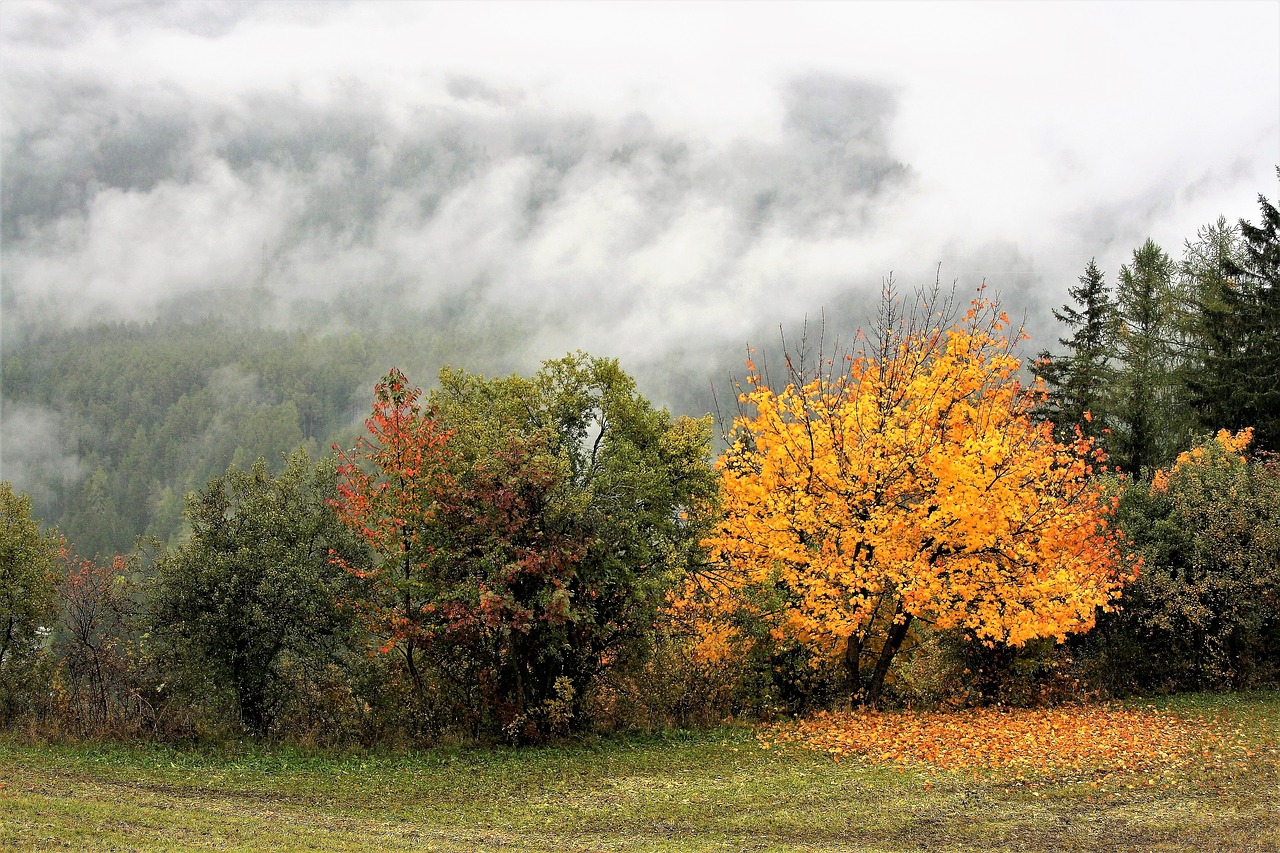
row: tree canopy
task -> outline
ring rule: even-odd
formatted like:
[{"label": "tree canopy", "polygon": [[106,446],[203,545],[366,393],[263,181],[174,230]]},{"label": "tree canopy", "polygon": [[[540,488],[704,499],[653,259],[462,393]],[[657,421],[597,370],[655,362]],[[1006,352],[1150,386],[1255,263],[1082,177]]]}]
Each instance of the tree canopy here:
[{"label": "tree canopy", "polygon": [[1224,253],[1220,261],[1222,278],[1201,305],[1204,345],[1201,357],[1201,369],[1192,374],[1191,391],[1204,425],[1209,428],[1254,429],[1257,448],[1274,451],[1280,444],[1280,211],[1260,194],[1261,219],[1257,227],[1244,219],[1239,222],[1242,252]]},{"label": "tree canopy", "polygon": [[333,649],[344,618],[339,606],[348,596],[348,574],[330,564],[337,553],[350,565],[360,565],[360,546],[338,521],[328,502],[334,495],[335,472],[332,458],[313,465],[305,451],[292,454],[278,477],[261,458],[247,471],[231,469],[188,498],[186,514],[193,531],[191,539],[158,561],[152,609],[156,632],[164,638],[189,673],[213,674],[215,683],[229,686],[240,718],[251,731],[265,732],[282,697],[282,666],[287,656],[313,661]]},{"label": "tree canopy", "polygon": [[730,447],[721,459],[723,518],[706,542],[710,567],[686,594],[708,601],[709,640],[734,640],[733,619],[745,607],[767,621],[775,638],[790,638],[824,657],[842,657],[854,696],[876,702],[891,662],[916,621],[939,628],[960,628],[979,640],[1019,645],[1031,639],[1089,629],[1097,609],[1114,599],[1126,577],[1121,552],[1107,517],[1112,504],[1094,473],[1099,457],[1087,437],[1065,446],[1053,440],[1052,426],[1031,416],[1041,394],[1020,384],[1006,316],[995,303],[979,296],[953,323],[951,303],[934,288],[906,306],[887,290],[878,325],[864,347],[804,377],[789,358],[786,386],[770,387],[752,365],[741,399],[745,410],[734,422]]},{"label": "tree canopy", "polygon": [[43,637],[51,630],[56,613],[55,585],[63,544],[56,534],[43,532],[32,514],[30,497],[24,493],[15,493],[9,483],[0,481],[0,719],[18,711],[22,701],[29,698],[40,655]]},{"label": "tree canopy", "polygon": [[696,557],[716,488],[709,461],[710,421],[675,417],[648,404],[615,361],[578,354],[545,363],[533,377],[486,378],[456,370],[442,371],[440,387],[425,404],[400,371],[391,371],[377,387],[368,438],[345,454],[339,513],[374,546],[379,562],[363,576],[374,582],[367,605],[386,651],[398,650],[419,690],[427,680],[423,667],[473,686],[478,725],[494,727],[512,739],[537,739],[556,725],[580,723],[585,695],[598,672],[627,658],[651,629],[666,592]]}]

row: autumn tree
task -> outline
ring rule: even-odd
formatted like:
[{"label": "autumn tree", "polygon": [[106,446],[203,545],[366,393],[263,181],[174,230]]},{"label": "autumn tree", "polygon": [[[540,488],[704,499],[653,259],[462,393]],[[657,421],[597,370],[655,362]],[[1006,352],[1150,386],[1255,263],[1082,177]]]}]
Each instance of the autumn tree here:
[{"label": "autumn tree", "polygon": [[538,725],[531,717],[556,697],[554,683],[528,677],[528,670],[547,654],[539,639],[564,624],[569,614],[569,582],[582,551],[546,524],[543,512],[551,492],[563,478],[560,462],[547,451],[545,436],[483,431],[486,424],[462,417],[454,405],[455,422],[462,421],[470,440],[460,443],[453,428],[446,428],[436,401],[426,402],[400,371],[393,369],[376,385],[373,411],[366,423],[367,433],[351,451],[341,451],[343,478],[335,504],[343,520],[367,540],[378,557],[371,569],[353,571],[366,583],[356,604],[380,640],[382,654],[395,655],[419,700],[428,691],[446,696],[475,731]]},{"label": "autumn tree", "polygon": [[[433,571],[442,504],[452,500],[454,481],[450,468],[449,433],[434,412],[421,404],[421,389],[412,387],[403,373],[394,368],[375,385],[373,409],[365,424],[368,435],[360,437],[353,449],[339,450],[339,484],[332,503],[341,521],[360,536],[372,550],[375,560],[367,567],[336,551],[331,557],[334,563],[366,582],[356,603],[380,643],[382,654],[394,653],[402,663],[414,691],[425,689],[424,655],[432,644],[437,625],[431,625],[435,592]],[[445,625],[449,613],[439,613]]]},{"label": "autumn tree", "polygon": [[380,562],[366,577],[377,584],[367,605],[384,635],[386,652],[398,649],[416,684],[443,684],[462,699],[479,730],[520,741],[536,740],[559,728],[582,725],[586,697],[598,672],[626,662],[652,628],[665,593],[697,557],[715,487],[709,460],[710,422],[675,417],[648,404],[615,361],[578,354],[545,363],[535,376],[491,379],[457,370],[442,371],[440,387],[425,404],[396,370],[378,385],[369,438],[344,457],[339,513],[374,546]]},{"label": "autumn tree", "polygon": [[146,551],[140,549],[130,554],[95,559],[64,555],[64,567],[57,590],[59,613],[53,649],[58,661],[59,696],[63,712],[86,733],[97,732],[128,722],[143,723],[142,681],[147,657],[140,642],[139,580]]},{"label": "autumn tree", "polygon": [[[717,483],[710,463],[711,420],[674,416],[648,403],[616,360],[577,353],[543,363],[537,374],[490,379],[458,371],[445,371],[435,398],[445,419],[456,428],[463,480],[497,495],[509,491],[521,496],[519,529],[537,548],[522,558],[517,539],[489,552],[508,555],[507,575],[535,581],[522,591],[514,584],[489,582],[495,593],[505,589],[503,606],[533,617],[497,639],[505,647],[503,676],[524,685],[526,707],[546,703],[557,680],[569,688],[575,725],[581,725],[588,692],[600,671],[632,665],[646,649],[666,594],[703,555],[698,543],[706,532]],[[519,468],[501,469],[514,447],[523,455],[522,465],[541,473],[537,479],[523,477]],[[542,484],[533,492],[521,481]],[[537,603],[548,596],[555,609]]]},{"label": "autumn tree", "polygon": [[1094,474],[1099,455],[1086,437],[1067,445],[1055,442],[1052,426],[1031,416],[1044,390],[1021,385],[1006,316],[981,294],[963,313],[934,286],[904,306],[889,283],[874,332],[856,351],[806,370],[788,354],[785,384],[773,387],[751,363],[727,450],[721,458],[723,519],[705,542],[710,564],[684,592],[686,601],[703,600],[707,654],[723,653],[743,638],[734,621],[745,610],[766,621],[774,639],[797,642],[821,659],[842,661],[855,701],[878,702],[894,658],[917,623],[939,629],[958,629],[983,642],[1012,644],[1086,630],[1120,590],[1126,571],[1108,515],[1111,505]]}]

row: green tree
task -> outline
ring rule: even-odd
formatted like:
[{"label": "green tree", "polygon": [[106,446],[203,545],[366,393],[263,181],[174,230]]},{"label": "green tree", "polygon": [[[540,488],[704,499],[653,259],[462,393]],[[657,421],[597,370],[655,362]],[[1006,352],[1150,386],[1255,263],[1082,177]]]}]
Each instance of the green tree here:
[{"label": "green tree", "polygon": [[1233,330],[1227,328],[1230,317],[1225,301],[1233,282],[1227,268],[1242,260],[1242,243],[1238,226],[1220,216],[1215,222],[1198,229],[1195,239],[1186,241],[1175,287],[1174,331],[1178,356],[1175,369],[1184,403],[1196,414],[1196,422],[1201,429],[1214,430],[1223,419],[1216,408],[1233,386],[1221,369],[1222,360],[1230,357],[1238,342]]},{"label": "green tree", "polygon": [[70,505],[67,521],[70,528],[76,530],[78,538],[70,543],[77,553],[97,554],[114,552],[118,543],[129,538],[117,508],[122,502],[115,499],[121,481],[126,480],[122,472],[117,471],[115,477],[104,467],[97,467],[80,485]]},{"label": "green tree", "polygon": [[[381,560],[371,577],[381,598],[372,602],[386,650],[399,647],[404,661],[422,661],[465,699],[478,727],[518,740],[537,740],[559,727],[583,724],[586,695],[600,671],[634,662],[651,634],[666,593],[700,553],[699,544],[716,490],[710,458],[710,419],[677,418],[648,404],[615,361],[578,354],[545,363],[535,376],[489,379],[461,371],[443,370],[440,387],[423,407],[403,376],[394,370],[378,386],[369,440],[347,455],[339,512],[370,541]],[[425,685],[425,672],[410,675]]]},{"label": "green tree", "polygon": [[1058,339],[1065,352],[1055,357],[1047,351],[1041,352],[1032,372],[1045,381],[1049,397],[1042,413],[1056,425],[1059,439],[1067,442],[1074,438],[1074,427],[1079,426],[1085,435],[1100,440],[1105,438],[1108,421],[1107,401],[1115,376],[1111,361],[1115,345],[1118,318],[1102,273],[1092,258],[1075,286],[1068,289],[1072,302],[1053,312],[1055,318],[1071,330],[1070,337]]},{"label": "green tree", "polygon": [[56,575],[63,546],[60,537],[51,533],[43,533],[32,513],[31,499],[25,494],[15,494],[10,483],[0,481],[0,719],[8,718],[24,709],[41,685],[42,644],[56,617]]},{"label": "green tree", "polygon": [[332,564],[331,551],[357,564],[360,549],[327,503],[335,495],[335,470],[332,458],[313,466],[305,451],[292,454],[278,477],[261,457],[248,472],[232,469],[189,498],[185,515],[192,528],[192,539],[158,562],[153,608],[154,631],[188,674],[229,691],[245,727],[260,734],[268,729],[285,694],[285,663],[306,667],[341,653],[345,615],[338,605],[347,592],[348,574]]},{"label": "green tree", "polygon": [[1261,222],[1257,227],[1243,219],[1238,223],[1242,246],[1236,251],[1222,251],[1218,259],[1221,273],[1210,281],[1200,303],[1201,317],[1198,330],[1202,343],[1199,367],[1187,381],[1201,423],[1206,427],[1236,429],[1254,427],[1257,448],[1272,451],[1280,449],[1280,212],[1260,194]]},{"label": "green tree", "polygon": [[[571,687],[578,721],[589,687],[604,667],[632,663],[645,646],[667,593],[688,569],[704,559],[699,543],[709,528],[709,511],[718,492],[711,460],[711,419],[673,418],[666,409],[656,409],[638,393],[633,379],[613,360],[579,353],[546,362],[531,379],[515,376],[491,380],[459,371],[443,371],[440,388],[433,397],[446,423],[456,430],[455,445],[467,480],[480,463],[511,446],[535,448],[528,462],[556,474],[536,503],[530,504],[535,526],[575,555],[571,573],[565,578],[566,610],[562,624],[547,627],[534,648],[514,656],[523,680],[550,686],[563,676]],[[508,489],[519,481],[508,476]]]},{"label": "green tree", "polygon": [[1134,477],[1141,476],[1144,470],[1165,462],[1170,454],[1167,438],[1173,416],[1172,331],[1171,292],[1174,264],[1167,254],[1149,238],[1142,246],[1134,250],[1131,263],[1121,267],[1116,292],[1117,313],[1120,319],[1117,380],[1112,405],[1114,437],[1110,449],[1114,458],[1125,472]]}]

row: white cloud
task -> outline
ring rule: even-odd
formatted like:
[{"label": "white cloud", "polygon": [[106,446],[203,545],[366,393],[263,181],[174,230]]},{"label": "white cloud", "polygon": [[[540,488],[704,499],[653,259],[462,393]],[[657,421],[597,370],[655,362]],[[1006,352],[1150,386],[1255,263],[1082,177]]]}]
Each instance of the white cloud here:
[{"label": "white cloud", "polygon": [[83,321],[119,315],[121,308],[149,316],[164,299],[193,291],[246,286],[257,276],[262,242],[274,242],[300,204],[281,175],[262,170],[251,181],[233,173],[222,160],[206,162],[190,183],[163,182],[149,191],[104,188],[94,195],[84,215],[62,217],[34,237],[7,250],[5,275],[21,289],[61,304],[65,319]]},{"label": "white cloud", "polygon": [[[7,176],[4,287],[22,303],[58,301],[80,318],[148,313],[173,295],[253,281],[268,245],[267,285],[286,297],[326,298],[344,290],[396,285],[418,306],[465,294],[529,318],[533,347],[600,347],[653,362],[678,349],[736,353],[743,338],[820,309],[853,304],[893,268],[905,282],[931,278],[936,264],[968,286],[984,277],[1036,301],[1043,321],[1091,256],[1112,272],[1148,234],[1176,255],[1181,240],[1220,214],[1252,216],[1256,192],[1272,193],[1280,139],[1280,5],[1260,3],[350,3],[179,4],[114,10],[15,2],[0,19],[6,61],[0,83]],[[171,136],[161,149],[147,148],[157,115]]]},{"label": "white cloud", "polygon": [[17,491],[27,491],[37,501],[47,500],[55,489],[79,479],[83,472],[78,458],[64,446],[64,437],[57,414],[36,404],[5,402],[0,414],[0,479],[11,482]]}]

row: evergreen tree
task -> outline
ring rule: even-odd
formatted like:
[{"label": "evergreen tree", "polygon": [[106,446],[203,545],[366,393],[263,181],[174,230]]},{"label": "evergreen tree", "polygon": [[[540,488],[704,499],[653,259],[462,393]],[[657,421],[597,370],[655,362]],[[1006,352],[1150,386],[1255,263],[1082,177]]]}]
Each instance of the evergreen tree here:
[{"label": "evergreen tree", "polygon": [[1202,366],[1189,375],[1186,383],[1202,426],[1210,429],[1254,427],[1256,449],[1280,450],[1280,212],[1260,194],[1261,221],[1258,227],[1241,218],[1239,225],[1243,251],[1225,255],[1221,260],[1222,277],[1201,304]]},{"label": "evergreen tree", "polygon": [[1225,422],[1219,405],[1232,391],[1232,380],[1221,369],[1222,362],[1230,356],[1237,344],[1238,332],[1233,326],[1234,315],[1227,307],[1228,292],[1235,284],[1227,269],[1244,261],[1243,243],[1238,226],[1221,217],[1214,223],[1200,228],[1194,241],[1186,241],[1179,271],[1179,305],[1175,322],[1179,351],[1178,377],[1187,406],[1196,414],[1197,433],[1214,432]]},{"label": "evergreen tree", "polygon": [[1091,259],[1076,285],[1068,290],[1072,302],[1053,312],[1055,318],[1072,330],[1070,337],[1058,339],[1066,353],[1055,356],[1046,351],[1041,352],[1033,373],[1045,381],[1050,396],[1040,413],[1056,424],[1060,440],[1070,439],[1077,424],[1087,436],[1103,438],[1108,420],[1106,399],[1115,376],[1111,361],[1115,339],[1117,318],[1116,309],[1095,259]]},{"label": "evergreen tree", "polygon": [[1174,263],[1158,245],[1149,239],[1133,252],[1132,263],[1121,267],[1116,294],[1119,327],[1117,360],[1119,368],[1112,408],[1114,434],[1111,449],[1113,457],[1124,471],[1135,478],[1145,469],[1165,462],[1172,445],[1169,440],[1170,421],[1174,419],[1172,361],[1172,316]]}]

